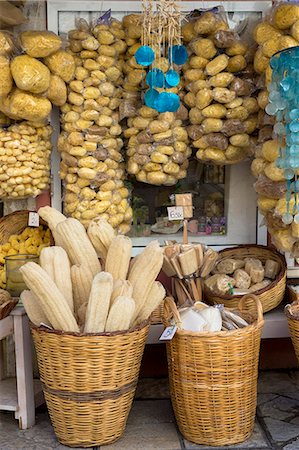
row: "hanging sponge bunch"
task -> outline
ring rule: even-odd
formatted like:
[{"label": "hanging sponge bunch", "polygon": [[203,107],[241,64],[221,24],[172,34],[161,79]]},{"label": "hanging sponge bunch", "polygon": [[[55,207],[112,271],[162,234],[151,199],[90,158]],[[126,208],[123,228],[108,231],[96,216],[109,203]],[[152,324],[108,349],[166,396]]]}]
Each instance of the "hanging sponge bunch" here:
[{"label": "hanging sponge bunch", "polygon": [[[279,250],[297,254],[297,243],[299,236],[299,227],[294,221],[287,223],[286,217],[290,212],[297,209],[298,199],[298,194],[289,192],[288,182],[291,186],[292,180],[287,181],[285,169],[279,162],[281,155],[281,139],[284,134],[280,118],[284,115],[285,104],[281,103],[279,112],[276,107],[278,98],[277,91],[278,85],[272,83],[273,69],[270,64],[270,60],[277,52],[297,46],[299,41],[299,6],[294,2],[275,2],[264,20],[259,23],[254,29],[253,36],[258,46],[254,60],[254,68],[260,77],[260,83],[262,87],[258,96],[258,102],[260,107],[258,144],[251,168],[253,175],[258,179],[254,185],[258,196],[258,206],[270,233],[273,242]],[[288,90],[287,81],[282,80],[281,90],[284,84]]]},{"label": "hanging sponge bunch", "polygon": [[19,36],[20,48],[18,48],[8,32],[0,32],[0,66],[1,70],[0,109],[4,114],[14,120],[26,120],[34,122],[41,122],[48,118],[53,105],[62,106],[66,101],[66,87],[65,82],[69,82],[74,77],[75,63],[73,57],[62,48],[62,41],[55,33],[47,31],[24,31]]},{"label": "hanging sponge bunch", "polygon": [[68,101],[61,109],[61,122],[63,131],[60,136],[58,149],[61,153],[60,175],[64,183],[64,199],[65,213],[77,219],[87,227],[91,220],[97,218],[104,218],[111,225],[121,233],[129,232],[132,215],[132,210],[128,201],[129,192],[124,184],[125,170],[122,153],[123,141],[121,137],[122,131],[120,123],[119,109],[122,99],[122,91],[123,75],[122,71],[123,59],[126,48],[125,35],[122,24],[106,13],[94,26],[82,20],[77,23],[77,28],[69,32],[69,40],[70,50],[76,62],[75,77],[68,85]]},{"label": "hanging sponge bunch", "polygon": [[[178,180],[186,177],[189,158],[192,152],[189,146],[188,135],[185,128],[188,117],[188,113],[182,102],[176,112],[166,112],[160,113],[155,109],[145,105],[143,101],[143,93],[145,89],[163,92],[163,88],[154,88],[153,84],[157,83],[162,86],[167,74],[170,70],[170,64],[168,55],[172,58],[170,47],[168,53],[164,56],[156,56],[150,71],[146,73],[146,67],[137,63],[135,55],[142,46],[142,25],[144,20],[142,15],[132,14],[124,17],[123,21],[126,37],[126,42],[128,46],[125,58],[124,69],[125,76],[124,85],[124,100],[120,108],[121,118],[127,118],[127,127],[124,131],[124,136],[127,140],[127,150],[128,162],[127,169],[128,173],[135,176],[138,181],[156,185],[174,185]],[[182,96],[182,79],[178,85],[167,90]],[[158,22],[156,18],[152,28],[157,29]],[[168,42],[167,34],[164,29],[163,39]],[[147,82],[153,87],[149,89]]]},{"label": "hanging sponge bunch", "polygon": [[257,115],[259,108],[257,101],[253,94],[255,89],[250,62],[251,56],[247,44],[241,40],[237,33],[230,29],[224,11],[220,6],[209,10],[194,11],[189,17],[189,21],[184,25],[182,30],[184,42],[188,44],[189,59],[183,68],[184,72],[185,86],[188,92],[185,96],[184,100],[189,109],[189,119],[191,124],[188,129],[189,136],[197,150],[196,157],[203,162],[209,161],[215,164],[235,164],[249,157],[255,144],[255,140],[250,136],[255,132],[257,125]]}]

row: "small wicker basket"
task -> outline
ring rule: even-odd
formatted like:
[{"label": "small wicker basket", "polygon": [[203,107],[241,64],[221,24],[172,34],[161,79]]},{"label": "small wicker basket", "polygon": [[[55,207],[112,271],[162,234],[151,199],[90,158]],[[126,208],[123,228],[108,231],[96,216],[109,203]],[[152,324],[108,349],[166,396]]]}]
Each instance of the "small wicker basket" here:
[{"label": "small wicker basket", "polygon": [[11,299],[0,305],[0,320],[1,320],[7,317],[12,311],[18,303],[18,300],[16,299],[11,298]]},{"label": "small wicker basket", "polygon": [[[253,323],[247,327],[233,331],[205,332],[200,333],[178,330],[172,340],[167,343],[167,351],[170,386],[172,404],[180,431],[186,439],[197,444],[215,446],[221,446],[243,442],[251,435],[254,425],[256,406],[259,351],[262,326],[264,322],[261,303],[258,298],[252,295],[246,295],[239,301],[239,309],[243,312],[248,321],[250,316]],[[169,326],[173,318],[176,323],[180,320],[176,306],[172,299],[166,298],[164,308],[164,325]],[[257,314],[254,319],[247,307],[248,300],[254,301],[256,306]]]},{"label": "small wicker basket", "polygon": [[[255,292],[254,293],[259,299],[262,305],[263,311],[265,313],[277,307],[283,299],[286,286],[286,267],[285,258],[278,252],[265,246],[257,245],[242,245],[237,247],[222,250],[219,253],[220,260],[230,258],[234,259],[255,258],[260,259],[264,264],[268,258],[277,261],[280,265],[280,271],[275,280],[265,288]],[[232,308],[237,308],[242,295],[216,295],[210,291],[205,286],[204,293],[204,299],[212,304],[223,304],[227,307]],[[255,304],[251,302],[252,311],[255,311]]]},{"label": "small wicker basket", "polygon": [[[23,211],[16,211],[1,218],[0,219],[0,245],[5,244],[8,240],[11,235],[17,234],[21,234],[28,225],[29,211],[25,210]],[[40,218],[40,225],[47,226],[45,222]]]},{"label": "small wicker basket", "polygon": [[123,332],[92,334],[87,335],[54,331],[31,324],[31,329],[35,346],[42,385],[52,424],[58,439],[62,444],[72,447],[92,447],[111,443],[115,441],[123,434],[132,404],[138,379],[141,361],[149,328],[148,324],[143,324],[129,331]]}]

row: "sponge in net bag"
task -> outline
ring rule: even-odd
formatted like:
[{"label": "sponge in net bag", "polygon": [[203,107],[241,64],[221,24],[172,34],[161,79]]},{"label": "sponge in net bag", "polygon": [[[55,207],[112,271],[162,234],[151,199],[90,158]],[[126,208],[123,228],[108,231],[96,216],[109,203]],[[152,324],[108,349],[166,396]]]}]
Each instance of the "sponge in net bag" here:
[{"label": "sponge in net bag", "polygon": [[13,81],[10,68],[10,64],[9,59],[5,56],[1,56],[0,54],[0,97],[5,96],[7,96],[10,92],[13,86]]},{"label": "sponge in net bag", "polygon": [[24,51],[30,56],[36,58],[43,58],[48,56],[56,52],[60,49],[62,44],[61,40],[54,32],[48,31],[24,31],[20,36],[21,44]]},{"label": "sponge in net bag", "polygon": [[48,98],[54,105],[58,106],[62,106],[66,103],[67,97],[67,90],[65,82],[57,75],[51,75],[50,78],[50,83],[49,88],[46,93],[46,94]]},{"label": "sponge in net bag", "polygon": [[37,94],[45,92],[49,88],[50,80],[50,72],[48,68],[42,63],[36,59],[31,57],[27,55],[23,55],[15,57],[11,64],[11,69],[12,75],[16,84],[19,89]]},{"label": "sponge in net bag", "polygon": [[69,82],[73,79],[75,71],[75,61],[72,55],[63,50],[60,50],[55,53],[51,54],[50,56],[46,57],[44,61],[52,73],[61,77],[65,82]]},{"label": "sponge in net bag", "polygon": [[18,116],[23,119],[31,121],[41,121],[47,118],[51,111],[52,106],[50,101],[46,98],[22,91],[18,89],[14,89],[9,98],[9,107],[10,113],[14,116]]}]

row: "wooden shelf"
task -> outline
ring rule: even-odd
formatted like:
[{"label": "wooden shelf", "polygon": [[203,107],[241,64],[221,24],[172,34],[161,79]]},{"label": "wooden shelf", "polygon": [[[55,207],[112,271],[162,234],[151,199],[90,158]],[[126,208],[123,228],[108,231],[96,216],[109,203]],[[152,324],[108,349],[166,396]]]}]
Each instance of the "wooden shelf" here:
[{"label": "wooden shelf", "polygon": [[[280,305],[280,306],[264,315],[265,322],[262,334],[262,339],[277,338],[283,338],[290,337],[288,326],[287,319],[284,313],[284,305]],[[161,343],[159,340],[164,328],[162,324],[152,325],[150,328],[149,335],[147,340],[147,344],[156,344]]]},{"label": "wooden shelf", "polygon": [[[0,381],[0,410],[13,411],[17,411],[18,409],[17,389],[16,384],[16,378],[9,378]],[[44,399],[40,380],[34,380],[34,385],[35,407],[39,406],[44,403]]]}]

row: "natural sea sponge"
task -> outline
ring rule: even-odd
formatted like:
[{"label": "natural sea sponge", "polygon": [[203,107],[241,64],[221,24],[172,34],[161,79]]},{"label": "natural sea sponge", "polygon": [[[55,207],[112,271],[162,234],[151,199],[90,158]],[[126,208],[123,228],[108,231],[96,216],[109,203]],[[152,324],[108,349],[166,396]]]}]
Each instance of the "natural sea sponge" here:
[{"label": "natural sea sponge", "polygon": [[9,59],[5,56],[0,56],[0,97],[5,96],[7,96],[10,92],[13,86],[13,81],[10,68]]},{"label": "natural sea sponge", "polygon": [[51,54],[50,56],[46,57],[44,61],[52,73],[61,77],[65,82],[69,82],[73,79],[75,71],[75,61],[72,55],[63,50],[60,50],[55,53]]},{"label": "natural sea sponge", "polygon": [[50,101],[55,105],[58,106],[62,106],[66,103],[67,97],[67,90],[65,82],[57,75],[51,75],[49,88],[47,92],[47,96]]},{"label": "natural sea sponge", "polygon": [[290,28],[299,18],[299,6],[293,4],[283,3],[279,5],[278,5],[274,13],[273,18],[273,22],[274,26],[281,30],[284,30]]},{"label": "natural sea sponge", "polygon": [[42,97],[16,89],[10,94],[9,105],[10,110],[13,115],[17,115],[23,119],[31,121],[41,121],[47,118],[51,111],[52,106],[50,101],[46,98]]},{"label": "natural sea sponge", "polygon": [[21,43],[22,47],[27,54],[32,57],[37,58],[43,58],[48,56],[57,51],[61,48],[62,43],[60,38],[53,32],[49,31],[24,31],[20,36]]},{"label": "natural sea sponge", "polygon": [[50,80],[50,72],[48,68],[42,63],[36,59],[31,57],[27,55],[22,55],[15,57],[11,64],[11,72],[15,82],[18,88],[22,90],[31,92],[37,94],[44,92],[49,88]]},{"label": "natural sea sponge", "polygon": [[14,48],[14,45],[11,37],[9,33],[4,31],[0,31],[0,55],[7,55],[11,54]]}]

